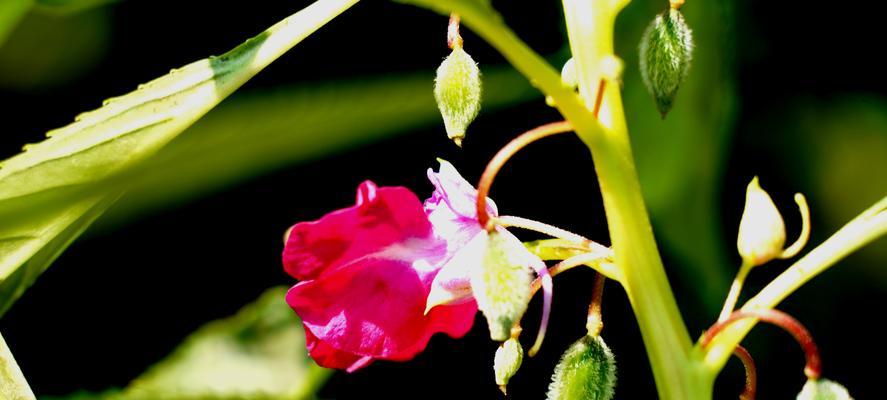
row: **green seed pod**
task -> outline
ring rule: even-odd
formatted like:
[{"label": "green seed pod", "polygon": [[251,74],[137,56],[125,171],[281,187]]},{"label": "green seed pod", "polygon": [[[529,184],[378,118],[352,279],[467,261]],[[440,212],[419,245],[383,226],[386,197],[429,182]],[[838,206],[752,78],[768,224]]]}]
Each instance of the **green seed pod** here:
[{"label": "green seed pod", "polygon": [[491,339],[500,342],[509,339],[513,325],[520,320],[526,309],[530,299],[532,278],[530,274],[528,257],[533,257],[518,239],[509,234],[503,234],[495,231],[489,234],[483,261],[480,268],[473,268],[470,277],[472,291],[479,308],[487,319]]},{"label": "green seed pod", "polygon": [[550,384],[547,399],[552,400],[609,400],[613,398],[616,381],[616,368],[614,355],[600,336],[585,336],[574,344],[565,352],[556,368]]},{"label": "green seed pod", "polygon": [[524,352],[518,340],[513,337],[502,343],[496,351],[494,359],[494,371],[496,384],[504,391],[506,386],[511,378],[517,373],[522,363]]},{"label": "green seed pod", "polygon": [[658,109],[663,118],[671,108],[678,89],[688,72],[692,58],[693,41],[691,31],[687,25],[682,14],[677,9],[670,9],[655,18],[645,31],[640,44],[640,68],[643,80],[649,92],[653,95]]},{"label": "green seed pod", "polygon": [[479,68],[472,58],[458,45],[444,60],[438,68],[435,83],[434,93],[437,104],[443,118],[448,137],[460,146],[468,126],[478,115],[481,103],[481,81]]},{"label": "green seed pod", "polygon": [[799,400],[853,400],[846,388],[836,382],[825,379],[812,380],[812,379],[806,382],[796,399]]}]

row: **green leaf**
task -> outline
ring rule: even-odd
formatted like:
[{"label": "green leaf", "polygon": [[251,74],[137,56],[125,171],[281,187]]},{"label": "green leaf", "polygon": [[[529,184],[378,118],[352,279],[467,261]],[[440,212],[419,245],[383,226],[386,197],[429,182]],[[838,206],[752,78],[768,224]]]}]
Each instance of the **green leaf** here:
[{"label": "green leaf", "polygon": [[25,14],[32,4],[32,0],[2,0],[0,3],[0,46],[4,43],[9,33],[11,32],[18,22]]},{"label": "green leaf", "polygon": [[277,287],[267,291],[255,302],[229,318],[209,323],[192,334],[167,357],[130,383],[127,388],[97,394],[79,393],[67,399],[137,400],[163,399],[168,400],[248,400],[257,399],[294,400],[310,398],[333,371],[317,366],[307,355],[301,322],[285,301],[286,287]]},{"label": "green leaf", "polygon": [[121,0],[33,0],[38,9],[43,11],[47,11],[55,13],[74,13],[102,6],[120,1]]},{"label": "green leaf", "polygon": [[0,316],[67,245],[83,231],[120,193],[113,181],[155,153],[266,66],[358,0],[319,0],[223,55],[195,62],[140,87],[132,93],[105,101],[103,108],[79,115],[72,124],[48,133],[49,139],[26,147],[24,152],[0,164],[0,221],[4,222],[0,239]]},{"label": "green leaf", "polygon": [[[176,140],[126,177],[129,188],[127,195],[101,221],[113,225],[139,214],[220,190],[246,180],[296,163],[314,159],[395,135],[437,125],[442,133],[443,127],[431,91],[433,70],[395,76],[364,77],[348,82],[334,82],[241,92],[202,119]],[[538,96],[523,77],[511,68],[501,67],[484,68],[485,87],[484,108],[490,111]]]},{"label": "green leaf", "polygon": [[394,0],[406,4],[410,4],[432,10],[442,14],[448,14],[454,10],[459,9],[473,9],[485,13],[495,13],[490,0]]},{"label": "green leaf", "polygon": [[0,398],[11,400],[29,400],[35,398],[21,371],[11,353],[10,350],[1,334],[0,337]]}]

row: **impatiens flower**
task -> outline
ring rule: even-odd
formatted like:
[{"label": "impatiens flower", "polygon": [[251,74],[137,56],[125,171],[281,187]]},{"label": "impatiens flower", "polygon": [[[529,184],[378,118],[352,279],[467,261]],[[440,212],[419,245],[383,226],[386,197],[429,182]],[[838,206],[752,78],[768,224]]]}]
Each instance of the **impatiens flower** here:
[{"label": "impatiens flower", "polygon": [[398,187],[379,187],[368,181],[359,186],[355,206],[333,212],[316,221],[296,224],[290,232],[283,254],[284,267],[289,274],[301,281],[288,292],[286,300],[301,318],[305,328],[309,353],[321,366],[352,371],[367,365],[375,359],[408,360],[423,350],[434,333],[443,332],[455,337],[462,337],[472,326],[477,306],[472,302],[444,307],[425,313],[425,303],[432,282],[447,254],[447,243],[435,234],[418,198],[407,189]]},{"label": "impatiens flower", "polygon": [[[378,187],[368,180],[359,186],[355,206],[329,213],[317,221],[298,223],[290,229],[283,254],[284,269],[300,282],[288,292],[286,300],[304,323],[309,354],[321,366],[355,371],[378,359],[400,361],[411,359],[425,348],[431,336],[440,332],[455,338],[465,335],[472,326],[477,306],[472,296],[467,271],[481,262],[485,251],[473,251],[471,244],[482,232],[474,211],[477,191],[448,163],[441,161],[440,173],[428,172],[436,190],[424,206],[412,192],[403,187]],[[431,304],[430,293],[443,290],[447,300]],[[491,214],[495,215],[495,206],[489,201]]]}]

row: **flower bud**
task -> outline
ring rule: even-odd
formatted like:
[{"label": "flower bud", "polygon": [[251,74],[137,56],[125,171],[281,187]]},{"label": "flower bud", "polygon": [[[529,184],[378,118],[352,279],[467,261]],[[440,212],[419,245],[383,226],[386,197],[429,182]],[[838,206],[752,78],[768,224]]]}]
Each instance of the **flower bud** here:
[{"label": "flower bud", "polygon": [[555,370],[549,389],[547,397],[548,400],[608,400],[613,398],[616,379],[615,357],[600,336],[585,336],[574,344],[565,352]]},{"label": "flower bud", "polygon": [[577,88],[579,84],[578,79],[575,62],[573,58],[568,59],[562,67],[561,74],[561,80],[564,85],[573,89]]},{"label": "flower bud", "polygon": [[649,92],[653,95],[658,109],[663,118],[671,108],[679,86],[685,78],[691,64],[693,44],[692,33],[679,10],[671,9],[656,16],[646,30],[642,38],[639,50],[640,66],[642,78]]},{"label": "flower bud", "polygon": [[449,56],[445,58],[437,70],[434,93],[437,104],[443,118],[448,137],[460,146],[468,126],[479,113],[481,97],[481,82],[479,68],[472,58],[459,46],[455,46]]},{"label": "flower bud", "polygon": [[524,352],[519,342],[516,338],[511,338],[501,344],[501,345],[496,351],[494,359],[494,371],[496,384],[505,392],[505,388],[509,381],[518,371],[522,363]]},{"label": "flower bud", "polygon": [[491,339],[497,341],[505,341],[510,337],[511,329],[520,319],[526,310],[531,294],[531,280],[528,257],[533,257],[518,239],[511,235],[495,231],[488,234],[486,252],[480,268],[472,268],[470,281],[473,294],[479,308],[487,319]]},{"label": "flower bud", "polygon": [[836,382],[825,379],[811,379],[806,382],[796,399],[799,400],[853,400],[846,388]]},{"label": "flower bud", "polygon": [[786,238],[785,225],[780,213],[767,192],[760,187],[757,176],[749,184],[747,188],[745,206],[739,228],[737,243],[737,248],[745,263],[755,266],[760,265],[777,257],[782,253]]}]

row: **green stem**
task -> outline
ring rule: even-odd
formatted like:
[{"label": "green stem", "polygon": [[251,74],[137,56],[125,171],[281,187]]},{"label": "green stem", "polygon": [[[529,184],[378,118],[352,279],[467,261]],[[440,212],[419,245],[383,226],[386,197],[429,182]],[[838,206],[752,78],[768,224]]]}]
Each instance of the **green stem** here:
[{"label": "green stem", "polygon": [[748,274],[753,267],[753,263],[744,261],[743,262],[732,284],[726,300],[718,319],[719,322],[726,320],[734,310],[739,298],[745,280]]},{"label": "green stem", "polygon": [[[637,318],[657,385],[660,399],[695,399],[710,396],[710,384],[699,371],[692,356],[692,343],[679,311],[660,258],[642,195],[635,167],[623,111],[619,85],[606,85],[599,121],[605,126],[604,134],[587,134],[576,129],[591,150],[603,196],[614,254],[624,276],[622,281]],[[580,92],[589,110],[593,107],[599,80],[604,77],[601,70],[601,61],[613,55],[613,34],[616,15],[628,2],[624,0],[564,0],[567,28],[580,85]]]},{"label": "green stem", "polygon": [[556,107],[570,122],[579,136],[591,149],[603,195],[613,247],[625,288],[636,314],[647,349],[661,399],[680,400],[703,398],[711,394],[711,378],[705,375],[691,356],[692,344],[668,282],[655,242],[640,189],[622,109],[619,85],[607,85],[599,123],[592,113],[593,105],[583,104],[582,97],[592,104],[596,96],[591,96],[601,77],[598,71],[600,56],[612,54],[613,28],[616,14],[625,2],[594,2],[594,8],[591,0],[565,0],[568,30],[581,82],[581,98],[561,82],[560,74],[518,38],[492,10],[475,2],[451,1],[428,2],[429,6],[445,13],[452,11],[461,15],[463,22],[503,54],[512,65],[554,101]]},{"label": "green stem", "polygon": [[35,399],[34,395],[1,334],[0,337],[0,398],[11,400],[26,400]]},{"label": "green stem", "polygon": [[[741,308],[746,311],[772,308],[808,281],[857,249],[887,233],[887,197],[883,197],[880,201],[847,224],[823,243],[803,257],[781,274]],[[747,334],[758,321],[752,319],[738,321],[727,328],[712,340],[705,354],[705,364],[713,374],[721,370],[735,347]]]}]

